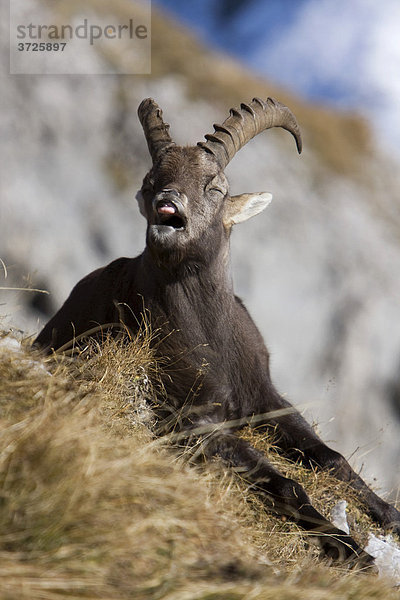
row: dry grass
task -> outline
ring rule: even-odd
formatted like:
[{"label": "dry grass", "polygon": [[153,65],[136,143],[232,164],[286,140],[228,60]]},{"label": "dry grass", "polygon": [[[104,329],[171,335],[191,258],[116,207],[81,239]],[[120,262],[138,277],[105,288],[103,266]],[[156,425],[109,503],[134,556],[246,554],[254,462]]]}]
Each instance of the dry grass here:
[{"label": "dry grass", "polygon": [[[28,353],[10,348],[10,338],[0,343],[0,406],[1,410],[0,463],[1,496],[0,507],[0,599],[120,598],[184,600],[273,599],[396,598],[398,593],[372,575],[358,575],[341,568],[327,567],[296,527],[267,514],[258,501],[250,497],[244,485],[216,463],[206,468],[192,467],[170,451],[162,440],[154,438],[151,431],[152,414],[145,406],[143,398],[153,393],[151,379],[157,384],[157,375],[147,333],[143,332],[127,349],[126,344],[109,340],[102,346],[74,360],[50,359],[34,362]],[[324,510],[337,497],[349,496],[345,489],[336,490],[337,483],[326,476],[319,476],[284,461],[267,448],[271,460],[279,462],[282,469],[293,471]],[[246,432],[255,444],[266,444],[253,432]],[[356,505],[352,501],[351,512],[357,514]]]}]

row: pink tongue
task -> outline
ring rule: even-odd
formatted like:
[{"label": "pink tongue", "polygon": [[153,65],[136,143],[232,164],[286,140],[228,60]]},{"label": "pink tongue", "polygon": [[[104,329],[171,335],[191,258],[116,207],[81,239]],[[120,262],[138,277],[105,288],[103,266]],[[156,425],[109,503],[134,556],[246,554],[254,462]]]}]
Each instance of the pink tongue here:
[{"label": "pink tongue", "polygon": [[176,210],[173,206],[169,205],[162,205],[157,208],[157,212],[160,214],[175,214]]}]

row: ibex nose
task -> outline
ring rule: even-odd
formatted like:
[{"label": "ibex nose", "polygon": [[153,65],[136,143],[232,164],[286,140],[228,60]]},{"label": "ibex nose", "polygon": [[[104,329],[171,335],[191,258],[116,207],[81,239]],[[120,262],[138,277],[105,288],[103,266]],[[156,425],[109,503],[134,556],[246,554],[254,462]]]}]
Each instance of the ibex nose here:
[{"label": "ibex nose", "polygon": [[186,196],[174,188],[163,188],[160,192],[155,195],[152,202],[154,211],[157,216],[157,219],[160,220],[160,224],[169,224],[169,220],[171,217],[175,217],[174,224],[178,224],[175,228],[183,227],[186,216],[186,212],[185,208],[186,204]]},{"label": "ibex nose", "polygon": [[163,188],[160,193],[160,194],[164,194],[171,195],[178,197],[180,196],[180,192],[174,188]]},{"label": "ibex nose", "polygon": [[187,205],[187,199],[186,195],[174,187],[162,188],[154,197],[153,200],[153,207],[157,212],[157,208],[161,205],[165,206],[169,205],[173,207],[178,211],[183,214]]}]

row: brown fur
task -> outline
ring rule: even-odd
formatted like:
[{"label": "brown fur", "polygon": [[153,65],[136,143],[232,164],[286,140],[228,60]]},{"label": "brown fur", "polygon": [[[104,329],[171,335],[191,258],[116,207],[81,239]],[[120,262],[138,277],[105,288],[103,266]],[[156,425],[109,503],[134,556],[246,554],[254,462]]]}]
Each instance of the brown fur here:
[{"label": "brown fur", "polygon": [[[229,220],[236,205],[242,210],[240,202],[229,196],[228,184],[222,170],[214,156],[199,146],[184,148],[169,143],[161,152],[152,152],[154,163],[142,186],[141,210],[147,219],[146,249],[135,259],[121,258],[87,276],[78,283],[63,306],[38,336],[36,344],[48,351],[57,349],[96,326],[123,321],[131,330],[137,330],[146,314],[150,319],[153,330],[160,329],[155,348],[164,365],[163,383],[168,397],[159,399],[157,406],[159,432],[181,430],[191,442],[201,443],[205,457],[218,456],[240,472],[258,494],[279,513],[285,514],[318,537],[327,554],[368,563],[372,560],[350,536],[337,529],[313,508],[304,490],[295,481],[285,478],[270,465],[263,454],[235,435],[235,430],[249,423],[265,428],[274,426],[279,436],[278,443],[283,453],[293,458],[300,458],[310,467],[332,469],[337,477],[350,483],[360,494],[369,512],[380,525],[400,533],[400,513],[371,491],[340,454],[327,447],[303,418],[277,391],[271,382],[268,352],[258,330],[242,303],[234,294],[230,271],[229,256],[230,226],[226,217],[229,204]],[[160,221],[159,202],[176,208],[175,216],[183,227],[164,226]]]}]

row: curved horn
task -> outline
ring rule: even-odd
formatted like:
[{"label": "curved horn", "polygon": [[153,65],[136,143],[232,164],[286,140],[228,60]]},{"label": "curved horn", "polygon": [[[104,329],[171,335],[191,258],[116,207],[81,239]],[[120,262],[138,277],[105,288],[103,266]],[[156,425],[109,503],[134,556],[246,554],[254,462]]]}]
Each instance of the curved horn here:
[{"label": "curved horn", "polygon": [[154,164],[160,154],[160,153],[170,146],[174,144],[169,134],[169,125],[163,121],[162,115],[162,111],[157,104],[152,98],[147,98],[141,102],[138,108],[138,114],[141,125],[142,125],[150,153]]},{"label": "curved horn", "polygon": [[295,117],[289,108],[273,99],[268,97],[266,101],[255,97],[249,104],[242,103],[240,109],[230,109],[230,116],[220,125],[214,124],[215,133],[204,135],[207,141],[198,143],[204,150],[213,154],[223,170],[238,151],[251,139],[258,134],[267,129],[275,127],[282,127],[291,133],[295,138],[298,151],[301,154],[302,144],[300,130]]}]

